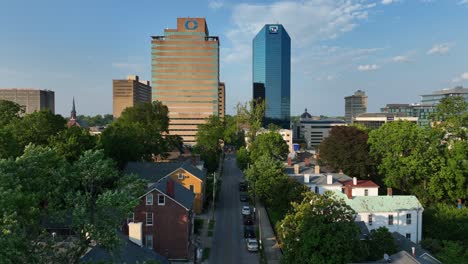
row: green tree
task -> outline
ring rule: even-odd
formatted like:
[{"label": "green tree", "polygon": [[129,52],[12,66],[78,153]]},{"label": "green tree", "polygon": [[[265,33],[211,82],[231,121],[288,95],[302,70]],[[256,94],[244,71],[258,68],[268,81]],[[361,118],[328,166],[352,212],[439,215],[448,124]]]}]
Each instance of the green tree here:
[{"label": "green tree", "polygon": [[369,145],[367,144],[368,136],[366,132],[356,127],[336,126],[331,129],[329,136],[323,140],[319,147],[320,162],[326,165],[336,171],[342,170],[347,174],[353,177],[365,178],[375,174],[375,165],[369,153]]},{"label": "green tree", "polygon": [[440,135],[438,130],[428,130],[420,127],[413,123],[405,121],[397,121],[387,123],[378,129],[372,131],[369,136],[370,152],[373,158],[379,162],[378,168],[381,175],[384,175],[384,181],[385,185],[398,189],[406,193],[414,194],[425,203],[430,199],[427,190],[430,177],[438,171],[443,163],[443,157],[441,154],[439,139]]},{"label": "green tree", "polygon": [[78,115],[77,118],[78,121],[85,124],[85,125],[89,127],[98,126],[104,126],[108,125],[112,123],[114,119],[112,115],[110,114],[105,114],[103,117],[102,115],[90,116]]},{"label": "green tree", "polygon": [[468,125],[468,104],[463,96],[454,96],[442,99],[436,107],[436,112],[434,115],[436,121],[434,126],[441,127],[446,133],[446,139],[464,140],[468,140],[468,133],[466,128]]},{"label": "green tree", "polygon": [[10,124],[8,127],[12,132],[15,136],[19,144],[23,147],[31,143],[35,145],[39,145],[44,146],[48,145],[49,138],[58,134],[58,133],[66,128],[65,126],[66,122],[62,116],[53,114],[53,113],[47,110],[42,110],[27,115],[15,122]]},{"label": "green tree", "polygon": [[0,159],[13,158],[14,158],[21,154],[22,149],[21,147],[14,136],[14,135],[10,129],[2,128],[0,128]]},{"label": "green tree", "polygon": [[265,155],[254,161],[246,171],[246,178],[249,182],[252,188],[251,191],[261,200],[268,203],[274,195],[278,195],[278,193],[273,193],[272,188],[279,180],[285,177],[283,164],[279,161],[267,155]]},{"label": "green tree", "polygon": [[250,162],[249,154],[246,148],[245,147],[241,147],[236,153],[236,161],[238,166],[241,170],[245,170]]},{"label": "green tree", "polygon": [[369,247],[369,254],[370,252],[369,260],[378,260],[382,259],[383,255],[385,254],[391,255],[397,252],[397,247],[393,237],[389,231],[386,227],[381,227],[370,232],[370,240],[368,241]]},{"label": "green tree", "polygon": [[288,146],[283,139],[281,135],[277,132],[269,132],[258,135],[252,143],[249,149],[250,151],[250,160],[256,160],[260,158],[260,156],[267,155],[276,159],[281,160],[285,160],[289,151]]},{"label": "green tree", "polygon": [[206,121],[206,123],[198,125],[198,130],[196,136],[196,142],[195,153],[200,154],[201,158],[205,163],[205,165],[210,173],[216,171],[219,165],[219,161],[222,150],[221,147],[221,143],[224,139],[224,135],[225,127],[224,122],[217,116],[210,116]]},{"label": "green tree", "polygon": [[99,141],[100,147],[104,149],[104,153],[109,157],[116,161],[119,168],[123,169],[128,162],[133,161],[140,161],[149,158],[145,147],[144,146],[145,137],[141,132],[141,126],[137,124],[127,125],[122,125],[117,122],[115,122],[103,131]]},{"label": "green tree", "polygon": [[343,200],[335,198],[332,193],[327,192],[323,195],[308,192],[301,203],[293,203],[293,211],[287,215],[278,226],[278,234],[283,251],[282,263],[348,263],[356,259],[355,252],[359,244],[359,229],[354,222],[354,212]]},{"label": "green tree", "polygon": [[49,145],[56,149],[57,153],[61,155],[71,162],[76,161],[81,156],[84,151],[92,149],[96,146],[96,137],[90,135],[88,131],[83,128],[74,126],[67,129],[60,131],[57,135],[53,136],[49,139]]},{"label": "green tree", "polygon": [[25,111],[23,106],[21,106],[18,104],[14,102],[6,100],[0,100],[0,128],[2,128],[10,123],[11,123],[21,118]]},{"label": "green tree", "polygon": [[443,263],[468,263],[468,251],[466,247],[462,245],[462,243],[454,241],[447,240],[443,240],[445,241],[442,241],[442,245],[443,245],[441,249],[436,255],[437,258]]},{"label": "green tree", "polygon": [[236,147],[238,149],[245,145],[245,136],[243,130],[240,130],[238,124],[237,116],[232,116],[226,115],[225,118],[225,123],[224,140],[226,145],[232,145]]},{"label": "green tree", "polygon": [[247,137],[250,138],[250,141],[254,141],[258,131],[259,131],[262,126],[263,121],[265,112],[265,101],[252,100],[244,104],[238,103],[237,108],[237,123],[242,126],[248,127]]}]

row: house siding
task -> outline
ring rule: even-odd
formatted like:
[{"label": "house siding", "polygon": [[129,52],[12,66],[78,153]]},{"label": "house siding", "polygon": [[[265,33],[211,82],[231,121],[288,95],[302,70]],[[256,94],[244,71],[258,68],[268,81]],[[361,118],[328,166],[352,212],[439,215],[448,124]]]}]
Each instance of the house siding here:
[{"label": "house siding", "polygon": [[[186,189],[190,190],[190,185],[194,185],[194,189],[193,191],[195,195],[194,204],[194,212],[197,214],[201,214],[203,210],[204,192],[204,182],[200,179],[184,170],[184,169],[181,168],[170,174],[169,173],[169,177],[175,181],[176,181],[186,188]],[[183,179],[179,179],[178,177],[179,173],[183,173]]]},{"label": "house siding", "polygon": [[[146,199],[144,195],[140,200],[140,204],[135,209],[134,222],[142,222],[143,226],[142,231],[143,245],[146,245],[146,235],[153,235],[153,250],[162,255],[170,259],[189,259],[189,253],[190,243],[192,232],[192,221],[190,211],[187,211],[184,207],[166,196],[165,199],[165,205],[158,205],[158,194],[162,194],[158,191],[154,189],[153,194],[154,200],[153,205],[146,205]],[[147,226],[146,224],[146,212],[153,212],[153,226]]]}]

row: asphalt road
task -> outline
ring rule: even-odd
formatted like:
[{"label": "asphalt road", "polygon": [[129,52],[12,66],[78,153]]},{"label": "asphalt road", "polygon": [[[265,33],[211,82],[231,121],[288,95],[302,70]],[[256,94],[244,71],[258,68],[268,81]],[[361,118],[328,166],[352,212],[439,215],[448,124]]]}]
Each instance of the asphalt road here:
[{"label": "asphalt road", "polygon": [[215,230],[213,240],[213,244],[210,256],[209,263],[214,264],[220,264],[259,263],[259,253],[252,253],[247,251],[243,234],[243,227],[241,211],[241,206],[245,204],[240,202],[238,185],[242,175],[241,170],[237,167],[234,154],[227,155],[224,164],[224,174],[222,180],[222,187],[219,199],[215,213]]}]

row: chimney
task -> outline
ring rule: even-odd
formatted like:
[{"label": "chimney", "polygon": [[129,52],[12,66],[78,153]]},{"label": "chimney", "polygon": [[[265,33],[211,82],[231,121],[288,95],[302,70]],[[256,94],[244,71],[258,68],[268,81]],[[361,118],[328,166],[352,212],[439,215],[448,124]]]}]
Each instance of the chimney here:
[{"label": "chimney", "polygon": [[295,164],[294,167],[294,174],[299,174],[300,172],[300,168],[299,164]]},{"label": "chimney", "polygon": [[327,184],[333,184],[333,175],[329,174],[325,177],[327,177]]},{"label": "chimney", "polygon": [[341,175],[345,173],[342,172],[344,171],[340,169],[339,171],[339,175],[340,173]]},{"label": "chimney", "polygon": [[357,185],[357,178],[355,177],[353,177],[353,185]]},{"label": "chimney", "polygon": [[347,185],[345,188],[345,193],[348,198],[348,199],[352,199],[352,189],[350,185]]},{"label": "chimney", "polygon": [[310,181],[310,174],[304,174],[304,183],[309,183]]},{"label": "chimney", "polygon": [[389,196],[393,196],[393,193],[392,188],[387,188],[387,195]]},{"label": "chimney", "polygon": [[289,167],[292,166],[292,161],[290,157],[288,157],[287,162],[287,163]]},{"label": "chimney", "polygon": [[315,165],[314,168],[314,173],[316,174],[320,174],[320,166],[319,165]]},{"label": "chimney", "polygon": [[166,194],[169,196],[173,198],[174,198],[174,182],[171,180],[169,180],[167,181]]},{"label": "chimney", "polygon": [[310,165],[310,158],[305,158],[304,161],[306,167],[309,167]]}]

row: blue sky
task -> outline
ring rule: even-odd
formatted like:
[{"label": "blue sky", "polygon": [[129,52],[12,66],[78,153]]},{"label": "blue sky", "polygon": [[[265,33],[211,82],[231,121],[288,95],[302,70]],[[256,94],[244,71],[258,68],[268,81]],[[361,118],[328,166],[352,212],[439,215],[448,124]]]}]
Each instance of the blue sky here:
[{"label": "blue sky", "polygon": [[344,115],[344,97],[359,89],[366,91],[368,98],[368,111],[377,111],[387,103],[411,103],[419,101],[419,95],[459,85],[468,86],[468,0],[335,0],[269,1],[240,1],[218,0],[214,1],[162,0],[89,0],[73,1],[53,0],[31,1],[19,0],[0,0],[0,88],[37,88],[54,90],[56,94],[56,112],[68,116],[73,95],[76,99],[78,114],[103,114],[112,112],[112,80],[136,74],[143,79],[150,79],[150,36],[163,34],[164,28],[176,28],[176,17],[206,17],[211,35],[220,36],[221,50],[221,81],[226,82],[227,100],[226,112],[233,115],[235,104],[251,99],[251,40],[265,23],[282,23],[292,38],[292,56],[291,115],[301,114],[306,107],[312,115]]}]

